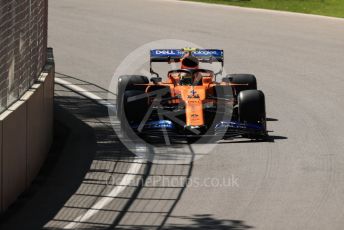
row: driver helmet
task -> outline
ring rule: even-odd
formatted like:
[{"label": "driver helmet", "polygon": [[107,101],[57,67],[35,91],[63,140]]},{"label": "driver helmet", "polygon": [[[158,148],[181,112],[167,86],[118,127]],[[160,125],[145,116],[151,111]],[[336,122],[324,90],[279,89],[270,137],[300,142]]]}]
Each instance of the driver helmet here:
[{"label": "driver helmet", "polygon": [[199,60],[195,57],[190,55],[185,57],[184,57],[181,62],[181,69],[198,69],[199,67]]}]

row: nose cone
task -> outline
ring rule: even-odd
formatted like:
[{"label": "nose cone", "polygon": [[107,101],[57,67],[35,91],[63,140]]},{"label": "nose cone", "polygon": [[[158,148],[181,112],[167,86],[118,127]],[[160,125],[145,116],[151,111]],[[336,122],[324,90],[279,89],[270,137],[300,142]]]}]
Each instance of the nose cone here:
[{"label": "nose cone", "polygon": [[182,90],[182,100],[185,102],[186,126],[195,127],[200,127],[204,125],[203,104],[203,102],[205,98],[205,91],[204,87],[200,86],[184,86]]}]

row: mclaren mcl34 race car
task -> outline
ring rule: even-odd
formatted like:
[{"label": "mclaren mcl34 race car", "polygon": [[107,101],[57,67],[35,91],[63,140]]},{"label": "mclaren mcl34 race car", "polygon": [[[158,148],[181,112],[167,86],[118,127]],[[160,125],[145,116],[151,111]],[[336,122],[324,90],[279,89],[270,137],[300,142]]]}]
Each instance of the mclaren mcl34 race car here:
[{"label": "mclaren mcl34 race car", "polygon": [[[198,49],[186,48],[184,49],[156,49],[150,51],[150,79],[145,76],[135,75],[128,75],[120,76],[118,80],[117,103],[117,116],[120,121],[122,130],[126,134],[130,133],[140,137],[153,137],[158,138],[168,135],[169,138],[199,138],[207,136],[216,137],[220,140],[225,139],[241,137],[258,140],[267,138],[265,99],[263,92],[257,89],[257,82],[255,76],[250,74],[231,74],[224,76],[220,82],[215,79],[223,74],[224,60],[224,50],[212,49]],[[157,62],[174,63],[180,64],[180,69],[170,70],[164,79],[155,72],[152,64]],[[212,70],[199,68],[202,63],[221,63],[221,69],[216,73]]]}]

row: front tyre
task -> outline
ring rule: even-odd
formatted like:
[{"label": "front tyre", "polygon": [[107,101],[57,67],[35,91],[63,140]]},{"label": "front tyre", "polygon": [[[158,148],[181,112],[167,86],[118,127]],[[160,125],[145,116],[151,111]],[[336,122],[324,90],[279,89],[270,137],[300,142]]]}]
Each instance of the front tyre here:
[{"label": "front tyre", "polygon": [[118,83],[117,88],[118,86],[117,95],[117,116],[120,118],[124,109],[121,107],[123,107],[123,103],[124,97],[126,91],[135,90],[140,91],[144,93],[146,86],[142,85],[143,84],[148,84],[149,82],[148,78],[144,76],[138,75],[123,75],[118,78]]},{"label": "front tyre", "polygon": [[141,95],[145,94],[145,90],[146,86],[141,84],[148,84],[149,82],[147,77],[138,75],[124,75],[119,77],[118,81],[117,102],[117,116],[120,122],[121,130],[124,135],[128,136],[129,133],[133,133],[133,130],[131,128],[131,124],[135,122],[140,122],[144,115],[147,110],[147,99]]},{"label": "front tyre", "polygon": [[239,120],[241,123],[245,123],[257,125],[262,125],[264,130],[266,131],[266,116],[265,101],[265,97],[263,92],[259,90],[244,90],[246,91],[241,91],[238,96],[238,110]]}]

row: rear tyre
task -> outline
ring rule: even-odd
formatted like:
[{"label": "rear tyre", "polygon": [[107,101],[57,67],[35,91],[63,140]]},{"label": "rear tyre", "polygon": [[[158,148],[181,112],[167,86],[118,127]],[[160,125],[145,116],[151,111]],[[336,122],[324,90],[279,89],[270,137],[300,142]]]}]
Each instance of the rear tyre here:
[{"label": "rear tyre", "polygon": [[251,74],[229,74],[222,80],[225,82],[231,83],[234,84],[245,84],[247,85],[232,86],[233,90],[233,94],[236,96],[238,96],[241,91],[248,90],[256,90],[257,88],[257,81],[255,76]]},{"label": "rear tyre", "polygon": [[259,90],[244,90],[246,91],[241,91],[238,96],[238,111],[239,119],[241,123],[245,123],[261,125],[263,126],[264,130],[266,130],[266,120],[265,101],[265,97],[263,92]]}]

